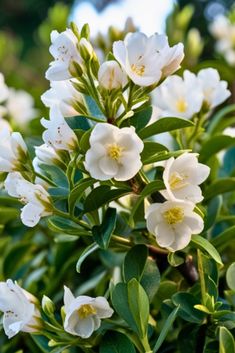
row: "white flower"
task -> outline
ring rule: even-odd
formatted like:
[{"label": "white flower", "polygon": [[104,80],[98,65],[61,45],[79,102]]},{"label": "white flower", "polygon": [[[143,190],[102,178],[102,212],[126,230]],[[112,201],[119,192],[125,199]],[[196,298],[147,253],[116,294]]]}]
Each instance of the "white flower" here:
[{"label": "white flower", "polygon": [[9,94],[8,98],[6,102],[6,106],[7,112],[15,123],[20,126],[21,124],[25,124],[30,120],[31,120],[36,117],[37,113],[37,111],[34,107],[34,100],[32,96],[26,92],[22,90],[16,90],[12,88],[9,89]]},{"label": "white flower", "polygon": [[65,286],[64,289],[64,301],[65,307],[64,307],[66,315],[65,317],[64,326],[65,331],[73,335],[79,336],[83,338],[87,338],[91,336],[93,332],[99,328],[101,323],[101,319],[112,317],[113,311],[109,305],[108,301],[103,297],[98,297],[94,298],[87,296],[79,296],[75,298],[71,292],[70,289]]},{"label": "white flower", "polygon": [[76,107],[76,102],[84,103],[82,96],[73,86],[72,83],[73,80],[65,80],[63,81],[51,81],[50,84],[51,88],[44,93],[41,97],[41,99],[45,106],[50,108],[55,105],[58,105],[62,115],[65,117],[70,117],[78,115],[80,111]]},{"label": "white flower", "polygon": [[231,65],[234,66],[235,64],[235,51],[234,47],[235,41],[235,24],[230,22],[228,18],[223,15],[218,15],[215,19],[211,25],[210,28],[211,33],[212,33],[217,40],[216,45],[216,51],[224,56],[225,60]]},{"label": "white flower", "polygon": [[157,243],[162,247],[169,249],[171,251],[175,251],[180,250],[186,247],[189,243],[191,239],[192,234],[199,234],[202,232],[204,225],[202,218],[196,213],[193,210],[195,206],[193,203],[183,201],[179,202],[175,201],[167,201],[163,203],[155,203],[150,205],[146,212],[145,217],[147,221],[147,228],[150,232],[156,236]]},{"label": "white flower", "polygon": [[5,129],[9,130],[10,133],[12,129],[11,128],[10,124],[5,120],[0,117],[0,132]]},{"label": "white flower", "polygon": [[58,153],[57,154],[54,148],[45,144],[43,144],[39,146],[35,146],[35,150],[36,158],[39,164],[46,164],[51,165],[63,162],[61,158]]},{"label": "white flower", "polygon": [[214,108],[226,100],[231,94],[229,90],[227,89],[228,83],[225,81],[220,80],[220,78],[219,74],[217,70],[212,68],[206,68],[208,69],[203,69],[199,71],[197,76],[200,84],[201,85],[204,97],[204,101],[209,108],[212,109]]},{"label": "white flower", "polygon": [[179,68],[184,56],[183,51],[183,46],[181,43],[172,47],[169,47],[167,36],[163,35],[155,34],[149,37],[142,33],[130,33],[125,37],[124,41],[118,41],[113,43],[113,53],[118,62],[119,62],[127,74],[134,83],[140,86],[148,86],[157,83],[162,78],[174,72]]},{"label": "white flower", "polygon": [[9,91],[9,90],[6,84],[5,83],[4,77],[2,73],[0,73],[0,103],[4,102],[8,97]]},{"label": "white flower", "polygon": [[202,106],[203,99],[203,95],[202,90],[198,82],[196,75],[187,70],[185,70],[182,78],[176,75],[171,76],[166,79],[159,87],[157,87],[153,93],[153,102],[161,111],[160,115],[163,117],[180,117],[190,119],[194,114],[199,112]]},{"label": "white flower", "polygon": [[69,71],[69,67],[72,61],[76,62],[81,63],[81,58],[78,51],[77,46],[78,42],[77,38],[74,34],[71,29],[66,29],[66,31],[59,33],[55,30],[51,32],[51,41],[52,43],[49,49],[50,53],[54,57],[54,61],[50,63],[50,66],[46,73],[46,77],[48,80],[55,81],[65,80],[72,77]]},{"label": "white flower", "polygon": [[206,180],[210,172],[210,168],[207,166],[198,162],[198,155],[195,153],[185,153],[176,158],[172,157],[166,161],[164,170],[163,175],[163,180],[166,187],[166,190],[161,191],[162,195],[168,200],[178,201],[181,200],[192,201],[190,202],[196,203],[201,202],[203,199],[202,193],[199,185]]},{"label": "white flower", "polygon": [[36,184],[36,185],[24,179],[19,172],[12,172],[14,173],[9,173],[4,183],[6,190],[10,196],[14,197],[19,198],[21,202],[26,205],[21,209],[21,219],[24,224],[29,227],[34,227],[40,220],[40,218],[52,214],[52,210],[49,193],[40,185]]},{"label": "white flower", "polygon": [[26,291],[21,288],[15,283],[9,279],[5,282],[0,282],[0,311],[4,312],[3,321],[3,327],[6,334],[9,338],[11,338],[21,331],[26,332],[37,332],[40,328],[39,317],[40,319],[40,314],[38,310],[33,302],[36,301],[36,298]]},{"label": "white flower", "polygon": [[10,172],[16,170],[20,170],[24,169],[24,165],[26,161],[27,157],[27,147],[20,133],[16,132],[11,132],[8,127],[4,127],[0,132],[0,172]]},{"label": "white flower", "polygon": [[44,141],[47,145],[51,146],[56,149],[60,149],[70,151],[74,150],[77,146],[77,138],[73,130],[69,126],[65,120],[58,106],[54,105],[50,110],[50,120],[47,120],[44,118],[41,119],[41,124],[47,129],[42,136]]},{"label": "white flower", "polygon": [[122,87],[127,82],[126,77],[126,76],[121,68],[117,62],[113,60],[109,61],[107,61],[102,64],[99,69],[98,74],[98,79],[100,86],[108,90],[117,89]]},{"label": "white flower", "polygon": [[113,178],[116,180],[122,181],[130,179],[135,176],[142,166],[140,155],[143,149],[143,142],[137,135],[133,127],[121,128],[105,123],[98,123],[93,130],[90,137],[90,148],[87,152],[85,158],[85,167],[93,178],[100,180],[107,180]]}]

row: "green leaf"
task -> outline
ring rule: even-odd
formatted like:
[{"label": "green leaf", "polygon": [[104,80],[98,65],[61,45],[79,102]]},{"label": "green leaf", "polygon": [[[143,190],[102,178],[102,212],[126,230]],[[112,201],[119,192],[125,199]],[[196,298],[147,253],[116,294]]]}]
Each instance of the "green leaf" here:
[{"label": "green leaf", "polygon": [[219,332],[219,353],[235,353],[235,344],[233,336],[226,327],[220,327]]},{"label": "green leaf", "polygon": [[79,235],[77,236],[84,235],[89,235],[89,233],[81,227],[71,220],[58,216],[51,216],[48,220],[48,224],[50,228],[51,229],[56,232],[63,233],[71,235]]},{"label": "green leaf", "polygon": [[121,333],[112,331],[108,331],[104,336],[101,343],[99,351],[99,353],[135,353],[136,351],[134,346],[127,336]]},{"label": "green leaf", "polygon": [[80,272],[81,266],[84,261],[87,257],[98,249],[99,249],[99,248],[98,244],[94,243],[91,244],[87,247],[85,249],[80,256],[77,262],[76,266],[76,270],[79,274]]},{"label": "green leaf", "polygon": [[219,126],[221,121],[227,114],[235,112],[235,104],[233,104],[225,107],[224,108],[219,110],[216,114],[214,114],[213,118],[212,118],[208,128],[208,132],[212,135],[213,135],[215,131],[216,131],[218,126]]},{"label": "green leaf", "polygon": [[161,279],[159,270],[157,266],[156,261],[149,257],[148,256],[145,266],[140,283],[149,297],[149,300],[151,303],[156,294],[159,288]]},{"label": "green leaf", "polygon": [[85,100],[90,113],[90,115],[91,115],[97,118],[104,120],[105,123],[106,119],[106,118],[101,111],[99,107],[93,98],[89,96],[85,95],[84,96]]},{"label": "green leaf", "polygon": [[152,114],[152,106],[148,106],[147,108],[137,112],[129,119],[129,122],[130,126],[134,126],[137,132],[144,128],[147,125],[151,118]]},{"label": "green leaf", "polygon": [[208,140],[204,142],[199,153],[199,161],[203,163],[204,163],[209,160],[212,156],[220,151],[229,147],[235,145],[235,138],[229,136],[223,135],[215,135],[217,136],[213,136]]},{"label": "green leaf", "polygon": [[74,209],[77,202],[79,202],[83,195],[83,194],[88,187],[92,186],[95,182],[92,178],[85,178],[87,179],[82,179],[79,183],[75,185],[75,187],[71,190],[68,201],[69,208],[69,212],[73,215],[74,213]]},{"label": "green leaf", "polygon": [[217,263],[223,266],[223,263],[221,259],[220,255],[214,246],[206,239],[198,235],[193,235],[191,239],[191,244],[197,245],[196,246],[196,247],[207,252]]},{"label": "green leaf", "polygon": [[77,116],[66,118],[65,119],[70,128],[74,130],[78,130],[79,129],[85,131],[90,129],[90,126],[88,121],[86,117],[79,115],[81,116]]},{"label": "green leaf", "polygon": [[206,216],[204,220],[204,231],[205,231],[211,228],[215,223],[218,216],[219,215],[222,204],[222,196],[219,195],[211,199],[208,205],[207,210]]},{"label": "green leaf", "polygon": [[177,306],[171,313],[168,317],[163,327],[155,345],[153,349],[153,353],[156,353],[159,349],[167,336],[177,316],[180,306]]},{"label": "green leaf", "polygon": [[92,228],[92,231],[93,237],[96,242],[99,246],[99,247],[103,249],[107,249],[109,245],[110,239],[114,231],[116,223],[116,217],[117,219],[116,213],[116,209],[114,208],[108,208],[104,216],[104,218],[101,225],[97,225]]},{"label": "green leaf", "polygon": [[40,168],[43,170],[45,175],[58,186],[63,188],[68,189],[69,185],[68,186],[68,181],[66,175],[62,170],[62,169],[54,165],[40,164]]},{"label": "green leaf", "polygon": [[223,194],[227,192],[231,192],[235,190],[235,178],[221,178],[213,182],[205,189],[204,194],[205,201],[206,201],[218,195]]},{"label": "green leaf", "polygon": [[91,192],[87,197],[84,204],[84,211],[85,213],[93,211],[106,204],[127,194],[130,193],[131,189],[110,189],[110,187],[106,185],[103,185],[99,186],[93,190]]},{"label": "green leaf", "polygon": [[129,326],[135,333],[139,334],[139,330],[137,325],[130,310],[128,296],[127,284],[125,283],[118,283],[115,287],[112,293],[112,303],[115,310],[121,318],[122,318],[126,321]]},{"label": "green leaf", "polygon": [[235,240],[234,239],[235,230],[235,226],[232,226],[221,233],[217,236],[211,240],[211,244],[220,251],[221,251],[226,248],[226,247],[230,245],[231,241]]},{"label": "green leaf", "polygon": [[19,217],[19,210],[15,209],[12,207],[6,207],[2,206],[1,208],[0,206],[0,214],[1,224],[6,224],[6,223]]},{"label": "green leaf", "polygon": [[151,136],[162,133],[184,128],[193,126],[194,124],[189,120],[184,119],[180,118],[170,117],[166,117],[168,118],[163,118],[158,120],[152,124],[149,125],[143,129],[139,131],[138,135],[139,135],[141,139],[145,139]]},{"label": "green leaf", "polygon": [[147,332],[148,323],[149,315],[149,302],[148,297],[142,286],[141,287],[140,283],[134,278],[128,282],[127,287],[128,295],[128,299],[130,310],[138,328],[139,333],[141,338],[145,337]]},{"label": "green leaf", "polygon": [[162,151],[168,151],[167,147],[166,147],[163,145],[162,144],[150,141],[146,141],[144,144],[144,148],[141,154],[141,159],[143,164],[145,164],[145,161],[148,161],[150,157],[151,159],[152,157],[152,156]]},{"label": "green leaf", "polygon": [[148,255],[148,248],[143,244],[138,244],[129,250],[124,260],[123,269],[123,274],[125,282],[127,282],[133,278],[135,278],[139,281],[140,281],[143,274],[147,259]]},{"label": "green leaf", "polygon": [[226,274],[226,279],[228,287],[232,290],[235,291],[235,262],[233,262],[229,267]]},{"label": "green leaf", "polygon": [[178,292],[172,296],[172,301],[174,305],[179,306],[180,304],[180,308],[178,314],[181,318],[189,322],[200,324],[203,320],[204,318],[204,314],[193,307],[199,303],[199,302],[193,295],[187,292]]}]

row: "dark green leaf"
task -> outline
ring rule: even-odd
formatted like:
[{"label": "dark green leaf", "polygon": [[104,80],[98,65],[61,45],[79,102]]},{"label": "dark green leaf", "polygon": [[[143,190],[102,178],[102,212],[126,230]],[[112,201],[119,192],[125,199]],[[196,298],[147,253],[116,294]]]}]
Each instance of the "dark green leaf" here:
[{"label": "dark green leaf", "polygon": [[127,254],[124,261],[123,268],[123,273],[125,282],[127,282],[133,278],[136,278],[139,282],[141,279],[143,274],[147,259],[148,255],[148,248],[143,244],[139,244],[130,249]]},{"label": "dark green leaf", "polygon": [[167,147],[166,147],[163,145],[162,144],[150,141],[146,141],[144,144],[144,149],[142,153],[141,154],[141,159],[143,164],[145,164],[145,161],[148,161],[150,157],[151,159],[152,157],[152,156],[162,151],[168,151]]},{"label": "dark green leaf", "polygon": [[149,297],[149,300],[151,303],[156,294],[159,288],[161,279],[159,270],[156,264],[156,261],[149,257],[147,260],[142,277],[140,283]]},{"label": "dark green leaf", "polygon": [[180,308],[178,314],[181,318],[189,322],[201,324],[204,318],[204,314],[198,310],[193,307],[198,304],[199,304],[199,300],[198,300],[191,294],[187,292],[179,292],[175,294],[174,294],[172,298],[174,305],[179,306],[180,306]]},{"label": "dark green leaf", "polygon": [[99,247],[103,249],[107,249],[109,245],[110,239],[114,231],[116,223],[116,209],[112,208],[108,208],[104,216],[104,218],[101,225],[97,225],[92,228],[92,231],[93,237],[96,242],[99,246]]},{"label": "dark green leaf", "polygon": [[158,120],[152,124],[139,131],[138,135],[143,139],[147,138],[151,136],[165,132],[167,132],[192,126],[194,125],[190,120],[186,120],[181,118],[169,117],[165,118],[163,118]]},{"label": "dark green leaf", "polygon": [[122,123],[122,127],[125,126],[134,126],[137,132],[142,129],[147,125],[151,118],[152,114],[152,108],[151,106],[147,107],[147,108],[137,112],[130,118],[125,120],[123,124]]},{"label": "dark green leaf", "polygon": [[219,249],[221,251],[227,247],[228,246],[229,246],[231,241],[234,240],[235,236],[235,226],[232,226],[221,233],[217,236],[211,240],[211,242],[215,248]]},{"label": "dark green leaf", "polygon": [[71,214],[74,214],[74,209],[77,202],[79,202],[83,195],[83,194],[87,188],[93,185],[95,181],[91,178],[85,178],[87,179],[83,179],[71,190],[68,201],[69,209],[69,210]]},{"label": "dark green leaf", "polygon": [[156,353],[159,349],[167,336],[168,333],[172,327],[173,324],[177,316],[180,306],[177,306],[171,313],[167,319],[163,327],[155,345],[153,349],[153,353]]},{"label": "dark green leaf", "polygon": [[48,224],[51,229],[56,232],[63,233],[71,235],[78,235],[78,236],[82,235],[86,235],[88,234],[87,231],[86,231],[74,222],[73,221],[66,218],[61,217],[57,216],[53,216],[48,219]]},{"label": "dark green leaf", "polygon": [[94,252],[99,248],[98,244],[94,243],[91,244],[87,247],[86,248],[82,253],[79,258],[76,265],[76,270],[79,274],[80,272],[81,266],[83,262],[88,256]]},{"label": "dark green leaf", "polygon": [[235,344],[233,336],[226,327],[220,327],[219,332],[219,353],[235,353]]},{"label": "dark green leaf", "polygon": [[221,151],[222,150],[232,146],[235,145],[235,138],[229,136],[223,135],[215,135],[217,136],[213,136],[208,140],[204,142],[199,153],[199,161],[203,163],[204,163],[208,160],[215,154]]},{"label": "dark green leaf", "polygon": [[94,189],[87,197],[84,204],[84,213],[93,211],[97,209],[103,205],[108,203],[125,195],[129,193],[131,189],[110,189],[110,187],[106,185],[101,185]]},{"label": "dark green leaf", "polygon": [[204,231],[205,231],[211,228],[214,224],[220,211],[222,204],[222,197],[220,196],[216,196],[215,198],[211,199],[208,205],[207,210],[206,216],[204,222]]},{"label": "dark green leaf", "polygon": [[136,351],[134,346],[127,336],[118,332],[113,332],[108,331],[104,336],[102,340],[99,352],[102,353],[135,353]]},{"label": "dark green leaf", "polygon": [[235,178],[222,178],[213,182],[206,188],[204,193],[205,201],[206,201],[216,196],[227,192],[231,192],[235,190]]}]

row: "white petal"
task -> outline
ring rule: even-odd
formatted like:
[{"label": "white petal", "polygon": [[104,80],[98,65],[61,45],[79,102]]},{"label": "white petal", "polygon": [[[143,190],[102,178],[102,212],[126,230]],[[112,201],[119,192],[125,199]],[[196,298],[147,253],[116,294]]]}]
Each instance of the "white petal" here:
[{"label": "white petal", "polygon": [[37,205],[30,203],[29,203],[23,207],[21,211],[21,217],[22,223],[29,227],[33,227],[39,222],[44,210],[43,206]]}]

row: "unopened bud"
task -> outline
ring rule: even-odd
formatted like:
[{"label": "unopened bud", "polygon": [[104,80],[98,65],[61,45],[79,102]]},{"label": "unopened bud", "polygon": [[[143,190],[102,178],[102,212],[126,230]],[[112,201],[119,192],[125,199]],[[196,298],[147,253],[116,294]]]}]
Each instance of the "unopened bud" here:
[{"label": "unopened bud", "polygon": [[80,40],[80,36],[79,31],[77,25],[73,22],[71,22],[70,25],[71,28],[75,36],[76,36],[78,40]]},{"label": "unopened bud", "polygon": [[84,37],[80,40],[79,45],[79,51],[81,56],[84,61],[88,61],[93,57],[93,53],[94,51],[92,45]]},{"label": "unopened bud", "polygon": [[47,316],[49,316],[53,315],[55,310],[55,306],[51,299],[44,295],[42,299],[42,308],[44,312]]},{"label": "unopened bud", "polygon": [[81,66],[78,62],[74,61],[71,61],[69,66],[69,70],[70,74],[74,77],[81,77],[83,74],[83,70]]},{"label": "unopened bud", "polygon": [[200,33],[196,28],[191,28],[188,33],[186,45],[186,49],[188,49],[188,54],[189,52],[190,56],[197,58],[199,57],[203,49],[204,45],[203,39],[201,38]]},{"label": "unopened bud", "polygon": [[84,38],[88,40],[90,35],[90,28],[88,24],[87,23],[82,27],[81,34],[81,38]]},{"label": "unopened bud", "polygon": [[103,63],[100,67],[98,74],[98,78],[100,86],[108,90],[118,89],[122,87],[123,83],[124,74],[118,63],[115,61],[108,61]]}]

